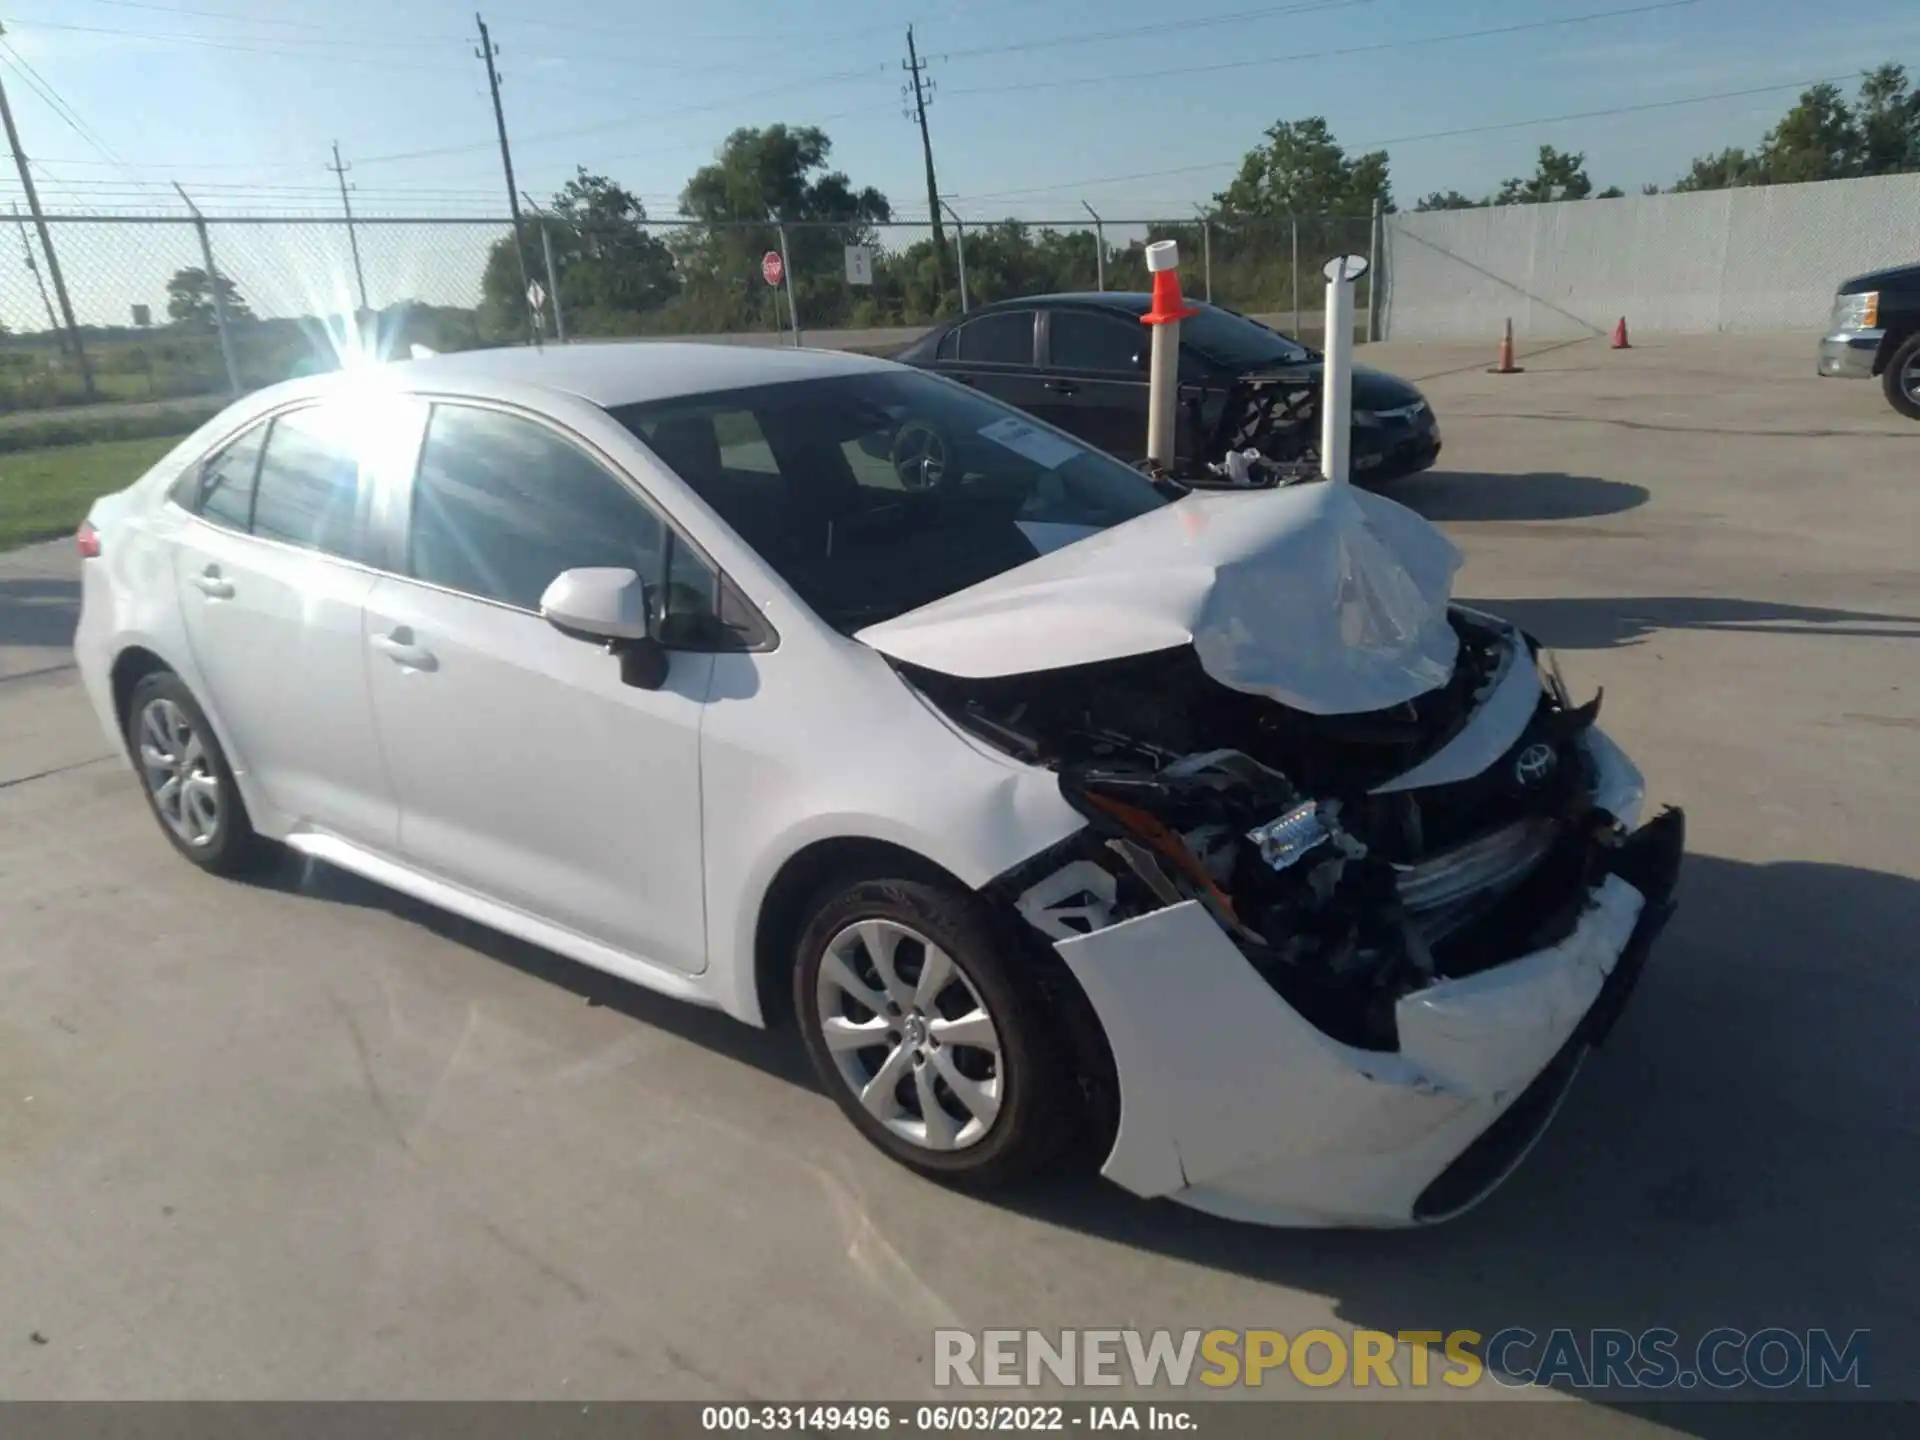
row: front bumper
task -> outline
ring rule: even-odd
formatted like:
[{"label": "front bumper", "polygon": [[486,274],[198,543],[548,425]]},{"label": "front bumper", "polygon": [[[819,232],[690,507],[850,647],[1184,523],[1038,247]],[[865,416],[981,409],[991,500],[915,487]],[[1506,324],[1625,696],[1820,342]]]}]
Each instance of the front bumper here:
[{"label": "front bumper", "polygon": [[[1103,1174],[1142,1196],[1163,1196],[1229,1218],[1279,1226],[1401,1226],[1445,1219],[1475,1204],[1511,1173],[1549,1122],[1581,1061],[1615,1019],[1671,909],[1685,835],[1682,813],[1669,810],[1621,845],[1571,933],[1557,944],[1457,979],[1443,979],[1402,998],[1396,1008],[1398,1051],[1360,1050],[1334,1040],[1307,1022],[1270,987],[1199,904],[1188,901],[1057,945],[1103,1022],[1118,1074],[1122,1117]],[[1639,775],[1611,743],[1593,735],[1597,798],[1632,797],[1636,819]]]},{"label": "front bumper", "polygon": [[1826,377],[1869,379],[1873,377],[1875,363],[1884,335],[1883,329],[1837,331],[1822,338],[1819,348],[1818,373]]},{"label": "front bumper", "polygon": [[1363,482],[1377,482],[1400,478],[1428,469],[1436,462],[1442,447],[1438,426],[1430,422],[1414,428],[1387,429],[1355,427],[1350,462],[1354,479]]}]

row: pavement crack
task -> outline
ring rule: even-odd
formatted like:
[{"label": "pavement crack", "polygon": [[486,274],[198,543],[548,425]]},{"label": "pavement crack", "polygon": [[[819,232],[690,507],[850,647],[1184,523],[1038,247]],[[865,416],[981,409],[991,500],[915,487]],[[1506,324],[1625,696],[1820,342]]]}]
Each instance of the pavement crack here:
[{"label": "pavement crack", "polygon": [[0,790],[6,789],[85,768],[117,758],[110,753],[16,777],[0,780]]}]

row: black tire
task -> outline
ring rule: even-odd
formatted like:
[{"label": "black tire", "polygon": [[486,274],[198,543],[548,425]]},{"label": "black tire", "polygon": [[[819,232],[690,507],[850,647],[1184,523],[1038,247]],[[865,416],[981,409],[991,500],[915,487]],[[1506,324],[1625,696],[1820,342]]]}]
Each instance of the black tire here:
[{"label": "black tire", "polygon": [[[929,1178],[969,1189],[990,1189],[1035,1174],[1057,1158],[1081,1108],[1066,1040],[1047,1000],[1019,952],[983,900],[955,886],[915,880],[877,879],[840,884],[819,896],[798,943],[794,973],[794,1004],[804,1043],[823,1086],[862,1134],[895,1160]],[[984,1133],[961,1148],[937,1149],[901,1136],[863,1105],[826,1039],[820,995],[821,974],[831,944],[850,927],[869,920],[885,921],[917,933],[944,951],[967,984],[943,992],[950,1005],[957,993],[963,1005],[976,996],[997,1033],[998,1057],[963,1047],[945,1051],[946,1064],[990,1065],[998,1085],[998,1107]],[[895,1089],[917,1107],[920,1065],[903,1072]],[[882,1043],[861,1052],[856,1064],[879,1070],[892,1046]],[[852,1004],[856,1019],[871,1015],[882,1024],[905,1023]],[[914,964],[910,940],[898,954],[903,975]],[[965,1114],[966,1105],[947,1089],[946,1096]]]},{"label": "black tire", "polygon": [[[276,848],[256,834],[220,742],[191,691],[175,673],[164,670],[151,672],[137,682],[130,697],[125,724],[127,744],[148,803],[163,834],[180,854],[199,868],[213,874],[234,875],[254,869],[275,856]],[[155,788],[156,769],[143,753],[143,727],[147,726],[149,708],[171,706],[184,723],[189,747],[169,746],[165,754],[189,753],[196,741],[200,758],[195,772],[212,783],[216,815],[200,840],[184,835],[165,811]]]},{"label": "black tire", "polygon": [[1911,419],[1920,420],[1920,397],[1908,389],[1910,385],[1920,389],[1920,330],[1916,330],[1895,349],[1882,372],[1883,391],[1895,410]]}]

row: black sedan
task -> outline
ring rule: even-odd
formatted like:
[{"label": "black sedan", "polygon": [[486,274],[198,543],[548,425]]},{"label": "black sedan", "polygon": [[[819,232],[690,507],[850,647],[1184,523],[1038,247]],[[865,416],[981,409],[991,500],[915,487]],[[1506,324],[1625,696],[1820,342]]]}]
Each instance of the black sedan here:
[{"label": "black sedan", "polygon": [[[932,370],[984,391],[1132,463],[1145,456],[1150,330],[1139,321],[1152,304],[1146,293],[1102,292],[1040,296],[997,302],[931,331],[895,356],[900,361]],[[1225,309],[1200,303],[1182,324],[1178,450],[1183,463],[1218,463],[1228,451],[1255,448],[1277,460],[1296,461],[1318,456],[1321,356],[1279,332]],[[1356,365],[1352,385],[1353,426],[1350,458],[1354,480],[1373,483],[1414,473],[1432,466],[1442,448],[1437,421],[1426,399],[1411,383]]]}]

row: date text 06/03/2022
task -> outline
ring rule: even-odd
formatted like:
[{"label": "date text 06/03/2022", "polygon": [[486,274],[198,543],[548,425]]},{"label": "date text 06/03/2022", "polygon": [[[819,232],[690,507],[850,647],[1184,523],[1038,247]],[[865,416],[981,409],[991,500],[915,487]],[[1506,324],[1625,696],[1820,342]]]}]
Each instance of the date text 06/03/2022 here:
[{"label": "date text 06/03/2022", "polygon": [[960,1432],[998,1434],[1041,1432],[1128,1430],[1184,1432],[1198,1428],[1191,1411],[1174,1405],[1147,1403],[1091,1404],[994,1404],[962,1402],[912,1406],[879,1404],[745,1405],[704,1406],[701,1412],[702,1430],[720,1432],[754,1432],[880,1434],[895,1431],[946,1435]]}]

